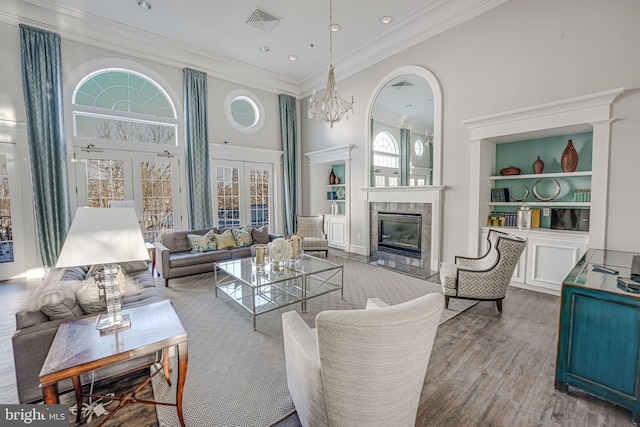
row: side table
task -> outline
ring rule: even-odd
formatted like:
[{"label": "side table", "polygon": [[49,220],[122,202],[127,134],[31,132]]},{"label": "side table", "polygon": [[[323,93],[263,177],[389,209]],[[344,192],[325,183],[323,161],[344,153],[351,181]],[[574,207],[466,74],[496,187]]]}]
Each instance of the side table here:
[{"label": "side table", "polygon": [[[120,401],[119,406],[102,421],[101,426],[120,409],[130,403],[144,403],[158,405],[175,406],[181,426],[185,426],[182,410],[183,393],[188,364],[187,334],[169,300],[123,310],[123,314],[129,314],[131,321],[130,328],[116,330],[107,334],[102,334],[96,328],[97,316],[74,319],[60,325],[40,373],[40,380],[45,404],[58,404],[58,382],[70,377],[74,385],[78,407],[82,407],[82,397],[87,396],[82,394],[79,375],[127,360],[162,351],[164,368],[155,372],[143,384],[147,384],[156,373],[163,372],[168,381],[167,350],[174,345],[177,349],[178,366],[176,395],[176,404],[137,399],[135,395],[142,387],[127,395],[114,398]],[[98,395],[91,395],[95,397],[105,397]]]}]

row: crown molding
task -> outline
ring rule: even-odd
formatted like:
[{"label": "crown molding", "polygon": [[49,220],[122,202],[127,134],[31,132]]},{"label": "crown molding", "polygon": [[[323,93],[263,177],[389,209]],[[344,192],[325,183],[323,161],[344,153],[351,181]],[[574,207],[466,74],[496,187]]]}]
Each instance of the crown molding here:
[{"label": "crown molding", "polygon": [[[190,67],[201,70],[216,78],[276,94],[284,93],[300,99],[309,96],[313,89],[322,89],[326,79],[326,67],[305,78],[298,80],[181,42],[127,26],[47,0],[8,0],[0,12],[0,22],[16,25],[23,23],[59,33],[64,39],[177,68]],[[333,63],[339,72],[338,81],[344,79],[504,3],[510,0],[434,0],[429,2],[419,11],[401,19],[392,27],[341,55]]]},{"label": "crown molding", "polygon": [[298,97],[299,93],[298,83],[279,74],[171,39],[124,25],[45,0],[22,0],[19,8],[15,3],[0,11],[0,22],[16,25],[22,23],[58,33],[63,39],[166,65],[180,69],[190,67],[201,70],[213,77],[276,94],[283,93]]},{"label": "crown molding", "polygon": [[[405,50],[458,25],[505,3],[510,0],[437,0],[428,3],[418,12],[401,20],[391,31],[387,31],[344,53],[334,60],[334,66],[338,74],[335,78],[338,82]],[[314,89],[320,90],[324,88],[326,77],[326,70],[321,70],[300,81],[300,91],[303,98],[309,97]]]}]

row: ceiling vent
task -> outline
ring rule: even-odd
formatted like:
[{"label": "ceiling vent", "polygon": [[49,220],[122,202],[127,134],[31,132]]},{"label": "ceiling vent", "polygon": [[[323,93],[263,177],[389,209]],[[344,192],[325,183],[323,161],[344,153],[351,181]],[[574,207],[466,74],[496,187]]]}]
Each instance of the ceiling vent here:
[{"label": "ceiling vent", "polygon": [[392,85],[392,87],[397,88],[401,88],[414,86],[415,85],[411,83],[406,80],[402,80],[404,81],[401,81]]},{"label": "ceiling vent", "polygon": [[277,26],[281,19],[265,11],[260,9],[256,9],[251,16],[247,19],[246,23],[256,28],[269,32],[273,30]]}]

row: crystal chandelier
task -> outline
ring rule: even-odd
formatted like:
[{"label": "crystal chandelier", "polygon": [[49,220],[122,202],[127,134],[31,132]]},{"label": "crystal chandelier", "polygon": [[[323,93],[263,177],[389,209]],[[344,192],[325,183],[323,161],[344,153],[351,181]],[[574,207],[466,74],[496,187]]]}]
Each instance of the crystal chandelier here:
[{"label": "crystal chandelier", "polygon": [[353,108],[354,100],[352,94],[351,102],[346,101],[339,95],[337,85],[334,74],[334,69],[332,57],[332,35],[335,27],[333,23],[332,12],[332,0],[330,0],[330,24],[329,28],[330,40],[330,64],[328,70],[328,75],[326,88],[324,96],[319,105],[315,98],[316,92],[314,88],[311,98],[307,115],[311,119],[315,115],[320,117],[331,125],[332,129],[334,123],[340,121],[343,116],[347,113],[347,120],[349,109],[353,115]]}]

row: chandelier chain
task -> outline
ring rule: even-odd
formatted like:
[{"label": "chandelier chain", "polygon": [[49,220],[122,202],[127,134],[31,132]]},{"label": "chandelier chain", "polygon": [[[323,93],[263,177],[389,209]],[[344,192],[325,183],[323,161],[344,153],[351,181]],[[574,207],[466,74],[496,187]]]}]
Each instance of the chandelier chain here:
[{"label": "chandelier chain", "polygon": [[330,124],[332,129],[334,123],[339,121],[346,113],[347,119],[349,110],[354,115],[353,108],[354,100],[352,95],[351,102],[345,100],[339,95],[334,73],[333,58],[333,25],[332,0],[329,0],[329,43],[330,63],[328,71],[327,83],[324,96],[318,106],[318,103],[315,98],[315,90],[313,91],[307,114],[309,118],[319,117]]}]

